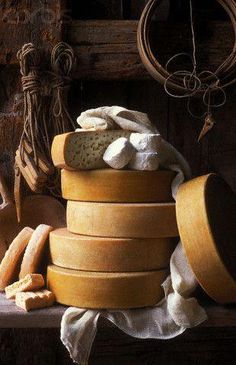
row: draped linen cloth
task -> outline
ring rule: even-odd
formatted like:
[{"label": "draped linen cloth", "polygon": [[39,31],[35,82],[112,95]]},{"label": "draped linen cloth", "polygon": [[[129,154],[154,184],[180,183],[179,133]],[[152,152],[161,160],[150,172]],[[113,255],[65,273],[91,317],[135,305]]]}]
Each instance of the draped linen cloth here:
[{"label": "draped linen cloth", "polygon": [[[196,299],[192,296],[198,284],[193,272],[187,260],[180,241],[170,259],[170,275],[162,285],[165,294],[165,298],[155,306],[141,309],[121,310],[108,310],[110,309],[98,310],[83,309],[71,307],[67,309],[63,316],[61,324],[61,340],[68,350],[73,361],[81,365],[87,365],[91,349],[97,330],[98,319],[102,317],[107,319],[125,333],[136,338],[143,339],[158,339],[167,340],[175,337],[181,334],[188,328],[195,327],[207,319],[206,311],[198,304]],[[117,129],[125,129],[140,133],[158,133],[157,127],[153,126],[146,114],[125,109],[117,106],[111,107],[103,107],[86,111],[77,119],[78,123],[83,129],[94,130]],[[163,140],[161,152],[158,150],[162,168],[170,169],[177,172],[176,176],[172,184],[172,195],[175,200],[179,185],[186,179],[190,178],[191,172],[187,162],[179,152],[171,145],[167,141]]]}]

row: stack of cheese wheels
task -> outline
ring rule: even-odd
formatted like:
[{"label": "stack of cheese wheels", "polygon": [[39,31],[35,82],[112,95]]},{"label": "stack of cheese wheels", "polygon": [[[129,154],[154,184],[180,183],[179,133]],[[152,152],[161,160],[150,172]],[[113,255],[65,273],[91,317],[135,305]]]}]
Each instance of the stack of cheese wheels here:
[{"label": "stack of cheese wheels", "polygon": [[104,169],[100,170],[84,170],[70,171],[64,168],[62,172],[62,195],[67,201],[67,228],[63,228],[52,231],[50,235],[50,254],[52,263],[48,268],[48,285],[55,295],[58,302],[62,304],[84,308],[105,308],[124,309],[151,306],[156,304],[163,298],[164,294],[161,284],[165,281],[169,273],[169,265],[170,257],[175,247],[178,234],[175,209],[175,204],[171,195],[171,184],[176,173],[169,171],[139,171]]}]

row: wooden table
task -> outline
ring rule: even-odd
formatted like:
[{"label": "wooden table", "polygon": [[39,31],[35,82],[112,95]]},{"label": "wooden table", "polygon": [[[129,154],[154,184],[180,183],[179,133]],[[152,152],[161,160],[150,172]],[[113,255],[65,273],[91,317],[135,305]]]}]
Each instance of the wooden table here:
[{"label": "wooden table", "polygon": [[[209,320],[197,328],[191,329],[175,339],[166,341],[148,340],[138,340],[125,335],[106,320],[100,320],[98,333],[92,351],[90,364],[101,365],[155,365],[190,364],[213,365],[234,365],[236,361],[236,306],[221,307],[214,304],[205,298],[202,301],[206,308]],[[60,324],[61,318],[66,308],[58,305],[48,309],[34,311],[27,313],[15,306],[13,301],[6,300],[4,295],[0,293],[0,365],[68,365],[72,363],[65,348],[60,341]]]}]

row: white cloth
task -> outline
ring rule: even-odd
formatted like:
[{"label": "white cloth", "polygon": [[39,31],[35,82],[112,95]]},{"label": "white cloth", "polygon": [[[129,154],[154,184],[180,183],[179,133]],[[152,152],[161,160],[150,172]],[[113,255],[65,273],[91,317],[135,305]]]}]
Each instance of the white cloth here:
[{"label": "white cloth", "polygon": [[[197,285],[196,279],[188,263],[180,241],[172,256],[170,263],[170,275],[163,284],[163,288],[165,293],[165,298],[155,306],[141,309],[121,310],[88,310],[71,307],[64,313],[61,324],[61,340],[68,350],[72,359],[80,365],[84,365],[88,364],[89,356],[94,339],[96,335],[98,318],[102,317],[106,318],[128,335],[141,339],[145,339],[149,338],[166,340],[177,336],[181,334],[187,329],[198,325],[207,319],[205,309],[201,308],[196,299],[191,296]],[[120,127],[142,133],[158,133],[157,129],[152,126],[146,114],[127,110],[120,107],[103,107],[82,113],[78,120],[79,124],[84,128],[96,130],[114,128]],[[172,146],[168,142],[164,141],[164,145],[161,156],[162,166],[178,172],[172,184],[172,194],[175,199],[179,185],[186,179],[190,177],[190,169],[187,163],[181,154]]]}]

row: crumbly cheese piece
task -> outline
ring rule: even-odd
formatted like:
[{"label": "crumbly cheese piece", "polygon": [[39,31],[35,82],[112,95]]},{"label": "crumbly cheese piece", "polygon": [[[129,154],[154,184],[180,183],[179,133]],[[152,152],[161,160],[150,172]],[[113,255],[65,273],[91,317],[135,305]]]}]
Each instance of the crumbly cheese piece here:
[{"label": "crumbly cheese piece", "polygon": [[102,203],[84,202],[68,201],[67,206],[67,224],[68,230],[74,233],[93,236],[127,238],[151,238],[174,237],[178,236],[178,231],[176,219],[175,203],[126,204],[116,203]]},{"label": "crumbly cheese piece", "polygon": [[14,279],[17,274],[18,267],[24,251],[29,242],[34,230],[26,226],[17,236],[13,241],[6,252],[4,257],[0,265],[0,290],[4,290],[6,286],[8,286]]},{"label": "crumbly cheese piece", "polygon": [[138,171],[126,170],[102,169],[101,170],[75,171],[62,170],[61,175],[62,194],[64,199],[68,200],[83,201],[101,202],[128,203],[169,202],[173,201],[171,189],[171,185],[176,173],[172,171],[163,170],[153,171]]},{"label": "crumbly cheese piece", "polygon": [[168,267],[171,255],[176,245],[176,240],[169,238],[140,239],[118,238],[111,238],[84,236],[71,233],[65,228],[61,228],[50,232],[49,249],[51,262],[58,266],[70,269],[89,271],[106,272],[130,272],[156,270],[162,269]]},{"label": "crumbly cheese piece", "polygon": [[53,305],[55,298],[53,293],[45,289],[45,290],[34,292],[21,292],[16,294],[15,301],[16,305],[26,311],[29,311],[35,309],[45,308]]},{"label": "crumbly cheese piece", "polygon": [[105,152],[103,156],[103,159],[108,165],[114,169],[121,169],[125,167],[127,165],[134,155],[136,151],[132,144],[131,144],[127,138],[122,137],[118,139],[109,145]]},{"label": "crumbly cheese piece", "polygon": [[7,299],[11,299],[15,297],[15,295],[19,292],[33,291],[39,289],[41,289],[45,284],[43,276],[40,274],[28,274],[22,279],[10,285],[5,288],[6,297]]},{"label": "crumbly cheese piece", "polygon": [[142,152],[157,152],[161,149],[162,138],[160,134],[146,134],[136,133],[132,133],[130,136],[130,141],[137,151]]},{"label": "crumbly cheese piece", "polygon": [[154,171],[158,169],[160,164],[160,159],[159,161],[158,153],[148,152],[137,152],[133,157],[129,163],[128,166],[130,169],[144,171]]},{"label": "crumbly cheese piece", "polygon": [[106,149],[112,142],[121,137],[129,137],[131,133],[130,131],[122,130],[115,130],[93,131],[80,130],[80,131],[59,135],[55,137],[52,146],[52,158],[53,162],[56,167],[71,170],[85,170],[105,168],[109,166],[103,161],[103,156]]},{"label": "crumbly cheese piece", "polygon": [[40,263],[47,241],[49,234],[53,229],[53,227],[44,224],[40,224],[35,230],[29,242],[26,250],[25,251],[21,266],[21,268],[19,276],[20,279],[24,278],[27,274],[38,272],[39,267]]},{"label": "crumbly cheese piece", "polygon": [[125,309],[152,306],[158,303],[164,296],[163,288],[161,286],[168,274],[168,270],[151,271],[128,273],[102,273],[72,270],[60,268],[52,265],[48,267],[47,277],[48,286],[55,295],[56,301],[62,304],[84,308],[104,308]]}]

